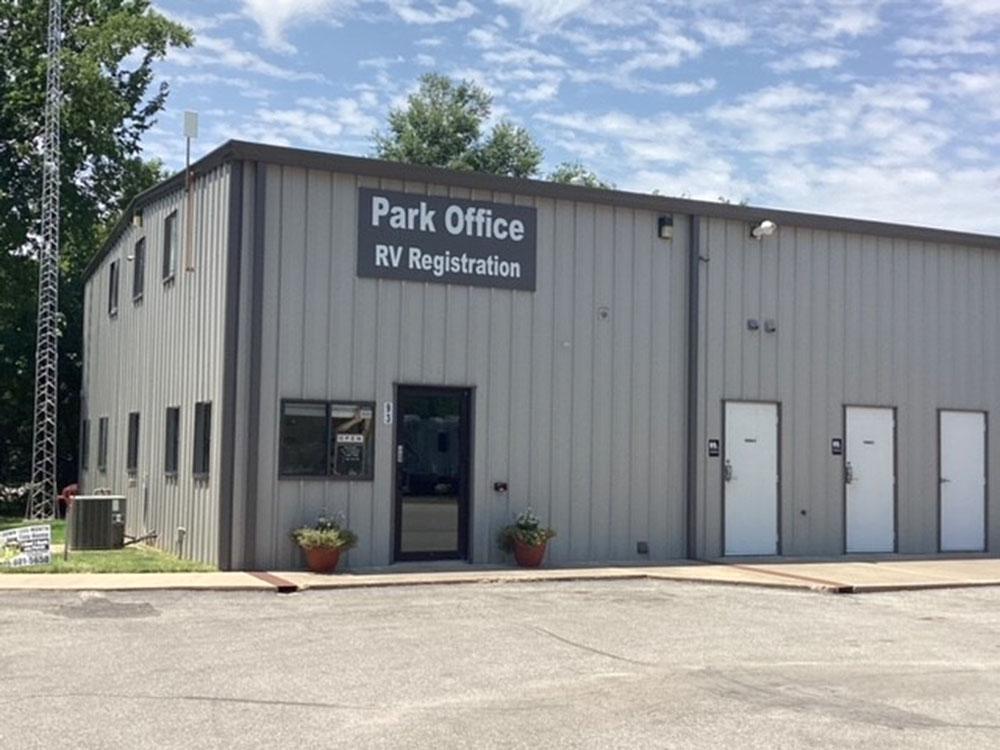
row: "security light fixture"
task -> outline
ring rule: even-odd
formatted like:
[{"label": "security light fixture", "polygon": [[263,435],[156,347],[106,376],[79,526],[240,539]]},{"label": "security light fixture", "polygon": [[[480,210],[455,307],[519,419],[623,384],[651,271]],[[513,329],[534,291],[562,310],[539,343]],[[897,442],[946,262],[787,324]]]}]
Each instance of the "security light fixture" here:
[{"label": "security light fixture", "polygon": [[673,218],[671,214],[667,216],[660,216],[658,219],[658,237],[661,239],[668,240],[672,239],[673,233]]},{"label": "security light fixture", "polygon": [[763,220],[752,227],[750,231],[751,236],[755,239],[762,239],[763,237],[770,236],[776,231],[777,226],[772,220]]}]

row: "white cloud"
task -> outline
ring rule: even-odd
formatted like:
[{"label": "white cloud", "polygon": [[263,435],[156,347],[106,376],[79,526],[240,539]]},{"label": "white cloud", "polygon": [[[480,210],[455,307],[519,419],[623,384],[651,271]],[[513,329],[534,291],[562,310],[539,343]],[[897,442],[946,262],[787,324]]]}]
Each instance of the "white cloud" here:
[{"label": "white cloud", "polygon": [[777,72],[788,72],[800,70],[823,70],[830,69],[840,66],[847,56],[846,50],[832,48],[824,49],[809,49],[796,54],[786,56],[779,60],[769,63],[768,67]]},{"label": "white cloud", "polygon": [[695,27],[704,38],[711,43],[723,47],[728,47],[741,45],[747,42],[751,36],[749,28],[741,23],[721,19],[703,18],[695,22]]},{"label": "white cloud", "polygon": [[270,63],[258,55],[242,48],[229,38],[204,35],[199,35],[194,46],[186,49],[177,49],[171,52],[170,63],[184,67],[220,66],[269,77],[291,81],[307,81],[320,82],[325,80],[323,76],[314,72],[298,71]]},{"label": "white cloud", "polygon": [[321,20],[334,21],[357,6],[356,0],[242,0],[244,14],[258,24],[262,34],[264,45],[274,50],[286,53],[294,52],[296,48],[283,37],[286,28],[309,21]]},{"label": "white cloud", "polygon": [[592,0],[496,0],[501,5],[521,12],[522,22],[526,27],[536,31],[543,27],[549,26],[577,13],[591,5]]},{"label": "white cloud", "polygon": [[459,0],[452,5],[436,2],[430,3],[429,9],[419,8],[413,0],[388,0],[389,7],[400,19],[407,23],[425,25],[451,22],[470,17],[476,13],[476,8],[467,0]]}]

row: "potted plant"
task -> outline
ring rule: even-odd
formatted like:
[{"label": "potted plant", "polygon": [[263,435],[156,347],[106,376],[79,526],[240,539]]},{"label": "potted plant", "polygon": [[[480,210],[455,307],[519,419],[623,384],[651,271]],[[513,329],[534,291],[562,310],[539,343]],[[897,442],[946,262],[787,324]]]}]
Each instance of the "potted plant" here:
[{"label": "potted plant", "polygon": [[341,518],[331,518],[321,515],[314,525],[301,527],[292,532],[292,537],[296,544],[304,550],[308,569],[315,573],[333,573],[337,566],[342,551],[354,547],[357,542],[357,535],[345,526]]},{"label": "potted plant", "polygon": [[539,567],[545,555],[548,540],[556,536],[556,532],[552,528],[542,527],[540,520],[530,508],[518,515],[514,523],[504,527],[499,533],[499,546],[505,552],[513,552],[517,564],[522,567]]}]

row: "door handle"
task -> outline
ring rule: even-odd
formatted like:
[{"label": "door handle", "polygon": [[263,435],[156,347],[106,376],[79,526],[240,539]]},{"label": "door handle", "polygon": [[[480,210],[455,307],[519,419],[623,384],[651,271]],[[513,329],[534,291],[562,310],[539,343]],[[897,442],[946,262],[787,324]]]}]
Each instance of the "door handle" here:
[{"label": "door handle", "polygon": [[855,478],[853,468],[851,462],[847,461],[844,466],[844,480],[846,484],[852,484]]},{"label": "door handle", "polygon": [[732,465],[730,461],[727,458],[724,463],[723,472],[724,480],[728,482],[732,481],[734,477]]},{"label": "door handle", "polygon": [[952,481],[951,480],[947,478],[942,477],[939,479],[940,483],[949,483]]}]

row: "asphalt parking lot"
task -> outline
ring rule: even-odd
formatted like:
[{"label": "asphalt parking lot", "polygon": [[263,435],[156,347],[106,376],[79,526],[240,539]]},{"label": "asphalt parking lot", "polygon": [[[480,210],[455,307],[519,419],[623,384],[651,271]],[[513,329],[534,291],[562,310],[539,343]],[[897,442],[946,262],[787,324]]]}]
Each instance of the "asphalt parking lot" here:
[{"label": "asphalt parking lot", "polygon": [[502,747],[906,747],[1000,747],[1000,588],[834,596],[805,592],[644,580],[636,581],[438,586],[308,592],[286,596],[252,592],[0,592],[0,746],[6,747]]}]

